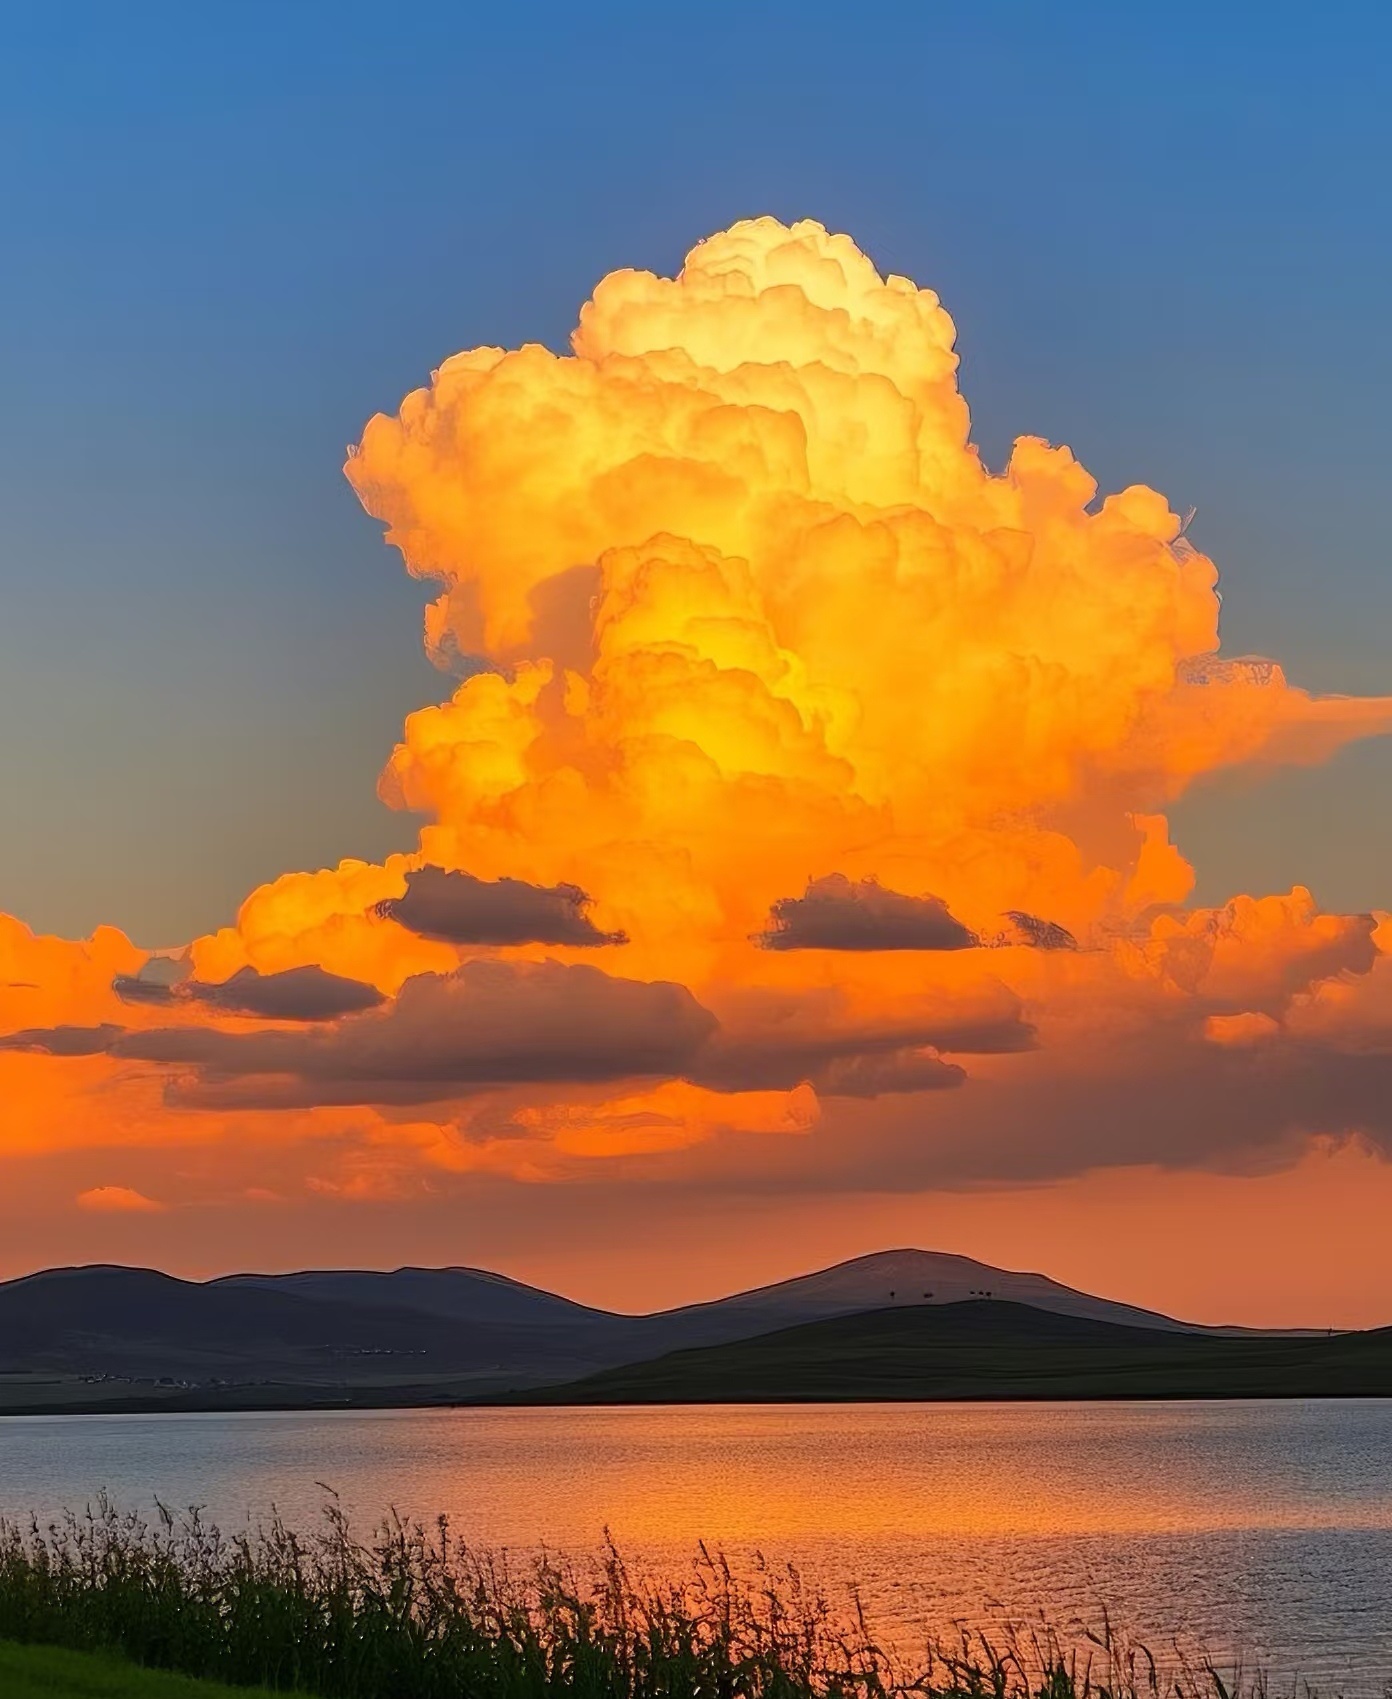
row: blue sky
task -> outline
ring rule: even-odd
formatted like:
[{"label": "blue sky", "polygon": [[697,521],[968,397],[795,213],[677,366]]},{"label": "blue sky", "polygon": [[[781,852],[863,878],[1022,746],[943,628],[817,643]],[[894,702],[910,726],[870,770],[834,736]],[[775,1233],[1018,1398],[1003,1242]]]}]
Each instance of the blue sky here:
[{"label": "blue sky", "polygon": [[[0,908],[70,935],[109,919],[147,943],[174,942],[228,919],[244,892],[277,872],[405,845],[413,827],[377,803],[373,781],[407,710],[443,693],[419,650],[421,587],[408,582],[340,476],[344,446],[453,350],[481,342],[561,344],[594,280],[619,264],[671,269],[698,237],[745,214],[810,215],[850,232],[882,265],[936,288],[957,320],[977,437],[995,465],[1020,431],[1069,442],[1107,489],[1142,479],[1198,513],[1191,533],[1222,569],[1228,648],[1277,654],[1293,678],[1323,689],[1392,689],[1386,509],[1392,248],[1384,182],[1392,145],[1392,14],[1378,6],[987,4],[413,7],[318,5],[12,7],[0,28],[0,514]],[[1310,882],[1326,906],[1385,902],[1392,749],[1367,745],[1320,771],[1191,799],[1173,817],[1208,898]]]}]

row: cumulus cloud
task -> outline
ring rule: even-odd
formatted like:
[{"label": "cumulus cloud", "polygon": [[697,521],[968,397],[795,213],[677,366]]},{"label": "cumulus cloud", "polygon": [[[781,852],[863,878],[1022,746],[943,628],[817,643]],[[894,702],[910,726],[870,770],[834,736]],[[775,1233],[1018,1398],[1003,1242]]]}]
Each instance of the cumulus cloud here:
[{"label": "cumulus cloud", "polygon": [[[426,647],[462,677],[448,699],[410,714],[378,784],[383,800],[424,817],[412,854],[283,875],[249,895],[231,924],[189,946],[187,971],[158,967],[111,928],[73,945],[0,921],[0,1090],[22,1096],[27,1140],[78,1141],[111,1117],[83,1094],[113,1085],[147,1093],[123,1124],[154,1140],[187,1110],[266,1108],[273,1130],[359,1126],[366,1105],[436,1104],[392,1157],[534,1179],[561,1143],[673,1161],[724,1154],[727,1127],[814,1127],[806,1139],[760,1141],[801,1177],[833,1151],[839,1184],[911,1184],[930,1173],[1036,1174],[1146,1158],[1198,1162],[1316,1128],[1381,1128],[1382,1056],[1392,1052],[1391,942],[1374,916],[1324,915],[1305,890],[1192,909],[1193,871],[1170,836],[1164,810],[1196,782],[1242,767],[1321,759],[1351,739],[1392,729],[1392,700],[1311,696],[1264,659],[1221,654],[1216,573],[1160,493],[1138,484],[1105,497],[1070,450],[1022,437],[999,473],[971,445],[951,319],[932,291],[878,271],[845,235],[757,218],[697,244],[675,277],[616,270],[582,308],[569,351],[474,349],[453,356],[392,415],[371,419],[346,473],[413,573],[435,583]],[[507,1095],[506,1129],[463,1144],[444,1130],[489,1093]],[[625,978],[524,956],[623,943]]]},{"label": "cumulus cloud", "polygon": [[854,882],[838,873],[809,881],[803,897],[781,899],[772,905],[769,928],[756,937],[763,949],[867,951],[902,950],[948,951],[976,947],[978,937],[953,917],[942,899],[931,895],[912,897],[885,888],[872,878]]},{"label": "cumulus cloud", "polygon": [[461,872],[430,866],[407,873],[405,895],[380,901],[374,912],[424,937],[448,943],[487,946],[509,946],[533,943],[555,946],[589,947],[627,943],[624,932],[598,930],[587,914],[592,899],[574,883],[543,887],[507,877],[489,881]]},{"label": "cumulus cloud", "polygon": [[1157,915],[1146,935],[1125,940],[1117,949],[1121,964],[1138,977],[1151,977],[1218,1013],[1257,1010],[1277,1014],[1299,993],[1328,980],[1366,977],[1380,961],[1376,916],[1322,914],[1308,890],[1297,887],[1284,896],[1237,897],[1221,907]]}]

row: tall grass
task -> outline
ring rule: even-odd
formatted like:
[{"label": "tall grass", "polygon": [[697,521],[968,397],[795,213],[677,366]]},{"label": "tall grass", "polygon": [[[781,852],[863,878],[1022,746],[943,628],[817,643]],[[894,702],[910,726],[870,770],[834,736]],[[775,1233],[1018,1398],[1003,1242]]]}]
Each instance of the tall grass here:
[{"label": "tall grass", "polygon": [[306,1538],[277,1518],[251,1533],[226,1536],[195,1512],[148,1522],[103,1502],[48,1525],[0,1522],[0,1637],[86,1649],[111,1648],[145,1665],[337,1699],[884,1699],[911,1694],[950,1699],[1230,1699],[1230,1688],[1210,1664],[1161,1674],[1147,1652],[1118,1645],[1108,1628],[1072,1649],[1046,1630],[992,1637],[967,1631],[931,1644],[913,1667],[877,1641],[859,1608],[836,1614],[791,1571],[742,1579],[703,1548],[689,1579],[678,1583],[634,1574],[613,1549],[586,1569],[543,1556],[520,1568],[458,1541],[443,1518],[431,1528],[393,1518],[365,1542],[357,1540],[336,1501],[330,1498],[322,1531]]}]

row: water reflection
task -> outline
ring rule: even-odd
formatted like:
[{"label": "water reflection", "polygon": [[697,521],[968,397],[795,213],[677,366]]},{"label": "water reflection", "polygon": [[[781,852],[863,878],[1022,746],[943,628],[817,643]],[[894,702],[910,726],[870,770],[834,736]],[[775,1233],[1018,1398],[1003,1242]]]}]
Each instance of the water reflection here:
[{"label": "water reflection", "polygon": [[1266,1663],[1283,1680],[1298,1674],[1344,1692],[1379,1692],[1392,1667],[1392,1483],[1388,1471],[1392,1408],[1375,1401],[1186,1405],[859,1406],[430,1412],[321,1415],[21,1419],[0,1425],[0,1509],[53,1511],[108,1487],[125,1504],[201,1504],[225,1524],[260,1516],[274,1503],[296,1524],[317,1516],[328,1481],[356,1518],[374,1518],[391,1505],[413,1516],[447,1512],[461,1532],[487,1546],[593,1551],[607,1528],[628,1556],[669,1570],[684,1567],[702,1538],[747,1563],[755,1552],[798,1566],[835,1596],[856,1583],[873,1615],[910,1641],[925,1624],[1043,1612],[1057,1622],[1096,1621],[1102,1604],[1160,1648],[1175,1634]]}]

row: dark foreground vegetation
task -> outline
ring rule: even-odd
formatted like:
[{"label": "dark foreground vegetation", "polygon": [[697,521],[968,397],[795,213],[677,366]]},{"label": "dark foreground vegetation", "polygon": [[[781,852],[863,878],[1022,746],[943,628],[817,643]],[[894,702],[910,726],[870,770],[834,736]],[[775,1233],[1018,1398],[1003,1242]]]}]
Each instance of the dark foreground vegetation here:
[{"label": "dark foreground vegetation", "polygon": [[[908,1661],[878,1642],[855,1604],[841,1614],[804,1589],[794,1571],[742,1580],[704,1551],[685,1582],[636,1577],[613,1551],[586,1570],[543,1557],[520,1569],[457,1542],[443,1520],[431,1530],[394,1520],[363,1544],[332,1505],[323,1534],[304,1539],[277,1520],[249,1536],[226,1537],[195,1515],[148,1524],[103,1505],[48,1527],[0,1524],[0,1639],[37,1649],[29,1653],[0,1644],[0,1690],[10,1699],[23,1677],[45,1695],[122,1699],[196,1699],[196,1693],[140,1681],[111,1658],[143,1668],[335,1699],[879,1699],[911,1694],[938,1699],[1228,1699],[1241,1692],[1265,1699],[1265,1687],[1199,1661],[1159,1667],[1146,1650],[1122,1646],[1107,1629],[1070,1645],[1044,1629],[988,1636],[962,1631]],[[46,1646],[101,1654],[101,1661],[66,1666]]]},{"label": "dark foreground vegetation", "polygon": [[1392,1397],[1392,1329],[1324,1336],[1200,1334],[1125,1326],[996,1300],[895,1308],[813,1322],[717,1346],[673,1352],[651,1361],[611,1369],[567,1385],[534,1389],[499,1402],[603,1404],[876,1400]]}]

